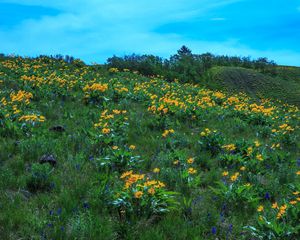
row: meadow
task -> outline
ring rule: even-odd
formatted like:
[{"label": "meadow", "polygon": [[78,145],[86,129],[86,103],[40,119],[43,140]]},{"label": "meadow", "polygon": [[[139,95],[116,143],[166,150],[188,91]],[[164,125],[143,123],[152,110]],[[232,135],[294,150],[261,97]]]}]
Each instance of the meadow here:
[{"label": "meadow", "polygon": [[0,239],[182,239],[300,239],[300,189],[299,112],[298,106],[289,104],[282,100],[252,97],[241,92],[235,93],[205,87],[200,84],[166,80],[161,76],[146,77],[135,71],[85,64],[78,60],[70,63],[46,57],[33,59],[17,57],[0,58]]}]

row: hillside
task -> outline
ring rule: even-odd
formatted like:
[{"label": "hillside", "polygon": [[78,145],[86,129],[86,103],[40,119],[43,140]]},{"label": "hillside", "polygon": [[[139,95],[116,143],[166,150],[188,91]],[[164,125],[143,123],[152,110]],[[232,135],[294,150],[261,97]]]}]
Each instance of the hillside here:
[{"label": "hillside", "polygon": [[213,89],[217,89],[229,91],[237,93],[242,91],[253,97],[262,97],[275,99],[290,103],[291,104],[300,105],[300,70],[297,68],[278,68],[276,77],[272,77],[254,70],[238,67],[213,67],[205,73],[203,84]]},{"label": "hillside", "polygon": [[[293,80],[298,71],[294,69],[286,83],[251,70],[227,67],[212,68],[207,76],[207,87],[200,83],[167,82],[162,76],[146,77],[127,69],[119,69],[96,65],[89,66],[78,60],[71,63],[46,57],[32,59],[18,58],[0,58],[0,239],[179,239],[246,239],[297,239],[300,233],[300,177],[299,110],[296,106],[258,98],[259,93],[269,97],[284,98],[288,101],[297,104],[298,80]],[[231,93],[235,90],[249,93]]]}]

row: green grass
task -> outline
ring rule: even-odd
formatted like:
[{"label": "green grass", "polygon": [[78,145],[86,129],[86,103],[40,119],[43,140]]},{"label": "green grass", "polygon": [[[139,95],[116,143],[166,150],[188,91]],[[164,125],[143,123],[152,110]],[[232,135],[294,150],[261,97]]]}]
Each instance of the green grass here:
[{"label": "green grass", "polygon": [[204,84],[210,88],[223,90],[235,92],[244,92],[252,97],[262,97],[280,100],[287,102],[291,104],[300,105],[300,73],[299,68],[287,68],[278,69],[278,75],[275,77],[260,73],[254,70],[237,67],[214,67],[208,71],[204,79]]},{"label": "green grass", "polygon": [[[40,66],[44,62],[27,59],[11,59],[18,67],[7,67],[5,61],[0,62],[0,98],[10,99],[10,94],[19,90],[25,90],[33,94],[30,104],[18,107],[25,113],[41,113],[47,120],[33,126],[29,123],[21,124],[17,119],[5,117],[7,111],[14,115],[7,105],[0,104],[0,239],[183,239],[256,239],[245,226],[254,226],[263,240],[268,238],[263,235],[276,236],[271,239],[296,239],[299,235],[298,220],[300,204],[293,206],[288,202],[294,199],[292,192],[300,190],[299,176],[295,174],[299,169],[296,162],[299,157],[299,112],[292,107],[276,103],[270,104],[277,109],[271,116],[253,112],[249,109],[237,112],[228,102],[231,96],[248,106],[255,104],[269,108],[268,103],[261,103],[258,99],[259,94],[280,99],[289,98],[288,101],[297,104],[296,81],[283,87],[281,79],[276,79],[248,70],[236,68],[211,68],[209,88],[233,91],[244,91],[254,98],[247,98],[225,92],[225,97],[221,99],[215,98],[214,93],[193,85],[182,85],[178,83],[168,83],[160,79],[151,80],[133,73],[98,71],[94,67],[70,65],[57,61],[50,62],[35,71],[33,66]],[[174,192],[175,207],[159,212],[152,211],[141,205],[138,211],[131,211],[130,207],[116,208],[114,202],[125,191],[120,175],[129,170],[146,174],[146,177],[164,182],[168,191]],[[267,228],[259,223],[258,205],[265,205],[265,218],[276,221],[270,205],[276,201],[280,204],[289,204],[288,213],[278,223],[283,232],[277,233],[274,226]],[[116,131],[102,137],[101,128],[94,128],[104,110],[127,110],[125,115],[114,114],[109,127]],[[108,90],[88,103],[83,87],[90,85],[95,82],[108,85]],[[21,80],[23,75],[29,76],[33,75],[48,79],[66,79],[66,85],[56,85],[57,81],[39,86]],[[222,191],[219,186],[222,181],[233,188],[251,183],[253,190],[245,190],[247,196]],[[42,173],[48,188],[41,188],[39,184],[33,191],[27,184],[40,177],[33,172],[35,168]],[[43,168],[38,159],[45,154],[51,154],[57,159],[57,165]],[[286,122],[295,130],[285,133],[272,134],[272,129],[277,128]],[[148,107],[162,105],[170,110],[165,114],[148,112]],[[185,104],[185,109],[162,101],[162,96]],[[137,148],[127,152],[119,158],[115,153],[133,144]],[[221,147],[227,144],[235,144],[239,151],[227,152]],[[217,131],[206,138],[199,135],[207,128]],[[128,156],[138,161],[121,165],[116,165]],[[55,132],[48,130],[57,125],[64,126],[65,132]],[[230,176],[240,172],[240,178],[235,182],[230,182]],[[250,157],[243,154],[251,146],[254,152]],[[198,171],[193,175],[186,172],[191,166]],[[166,138],[162,137],[163,131],[174,129]],[[133,198],[133,208],[141,204],[139,199]],[[114,88],[126,87],[128,91],[119,93]],[[204,108],[200,103],[204,98],[206,103],[215,103]],[[256,154],[263,154],[264,162],[256,159]],[[272,150],[271,145],[281,143],[279,148]],[[224,171],[230,172],[227,178],[221,176]],[[173,193],[163,192],[170,200]],[[187,164],[188,158],[194,158],[194,163]],[[160,168],[160,173],[154,173],[153,168]],[[24,68],[23,63],[29,64],[29,71]],[[260,146],[253,146],[256,140],[260,141]],[[174,160],[180,160],[180,165],[173,164]],[[112,150],[112,146],[118,146],[120,150]],[[14,128],[5,125],[7,120]],[[109,159],[107,165],[103,165],[105,159]],[[239,169],[243,166],[247,169],[243,172]],[[265,198],[266,193],[270,194],[270,199]],[[76,79],[74,86],[69,83]],[[121,120],[116,124],[119,115]],[[295,92],[287,92],[293,88]],[[151,98],[155,93],[158,97]]]}]

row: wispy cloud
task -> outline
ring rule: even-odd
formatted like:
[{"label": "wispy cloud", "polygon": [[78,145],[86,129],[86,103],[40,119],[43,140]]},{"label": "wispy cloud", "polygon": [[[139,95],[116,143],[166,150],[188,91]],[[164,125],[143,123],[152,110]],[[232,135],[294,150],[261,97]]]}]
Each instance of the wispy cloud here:
[{"label": "wispy cloud", "polygon": [[212,18],[209,20],[214,21],[224,21],[227,19],[225,18],[215,17],[217,18]]}]

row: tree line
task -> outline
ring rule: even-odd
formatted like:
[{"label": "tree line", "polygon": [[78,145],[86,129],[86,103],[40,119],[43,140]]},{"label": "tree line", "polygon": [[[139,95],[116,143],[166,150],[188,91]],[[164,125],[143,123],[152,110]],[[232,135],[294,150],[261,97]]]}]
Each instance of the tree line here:
[{"label": "tree line", "polygon": [[108,67],[112,67],[120,69],[128,69],[133,71],[137,71],[142,74],[147,76],[160,75],[170,81],[177,79],[183,82],[191,82],[189,81],[197,82],[206,71],[215,66],[225,66],[240,67],[252,69],[268,74],[276,75],[276,63],[264,57],[256,59],[252,59],[249,57],[244,57],[220,55],[215,55],[210,53],[198,54],[193,54],[191,50],[186,46],[182,46],[177,52],[168,59],[164,59],[160,57],[146,54],[142,55],[132,54],[121,57],[115,56],[108,58],[106,64]]}]

